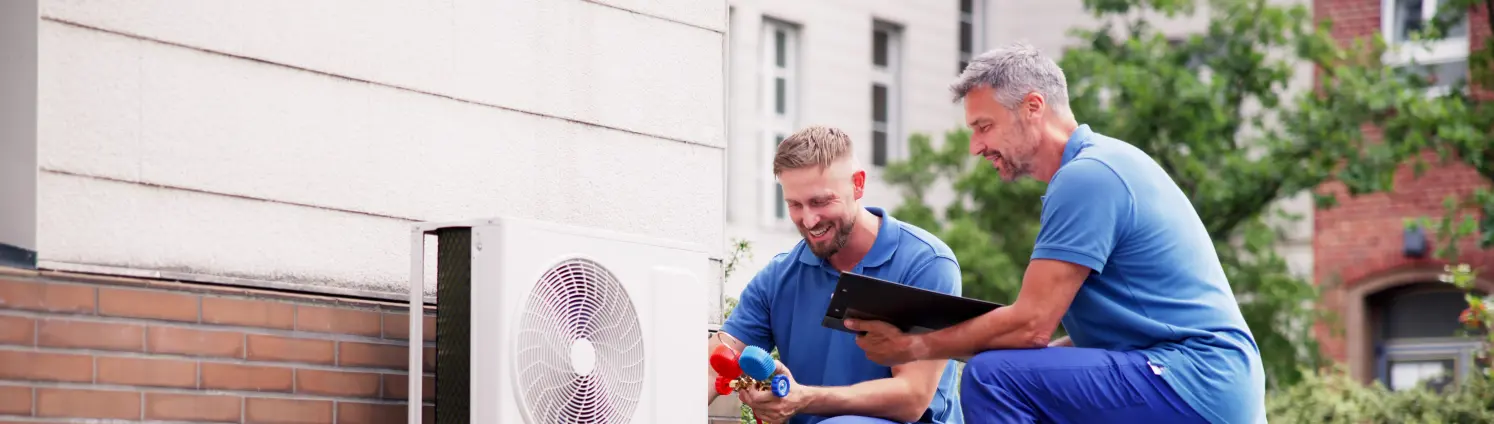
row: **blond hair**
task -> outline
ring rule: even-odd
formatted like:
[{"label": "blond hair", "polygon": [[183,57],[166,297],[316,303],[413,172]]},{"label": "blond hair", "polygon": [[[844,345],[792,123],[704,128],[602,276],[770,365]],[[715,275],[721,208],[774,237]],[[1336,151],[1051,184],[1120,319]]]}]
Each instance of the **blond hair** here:
[{"label": "blond hair", "polygon": [[829,167],[832,163],[852,155],[851,141],[848,135],[839,129],[822,126],[812,126],[797,131],[780,142],[773,163],[773,172],[776,177],[783,171],[808,167]]}]

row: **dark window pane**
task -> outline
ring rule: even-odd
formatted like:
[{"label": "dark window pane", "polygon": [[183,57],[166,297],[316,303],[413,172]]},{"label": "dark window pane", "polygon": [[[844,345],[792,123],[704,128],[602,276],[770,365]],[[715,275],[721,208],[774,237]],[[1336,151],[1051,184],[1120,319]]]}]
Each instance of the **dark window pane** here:
[{"label": "dark window pane", "polygon": [[973,0],[961,0],[960,5],[960,11],[963,13],[973,13]]},{"label": "dark window pane", "polygon": [[874,122],[887,122],[888,110],[887,87],[880,84],[873,84],[872,89],[872,116]]},{"label": "dark window pane", "polygon": [[888,66],[888,33],[884,31],[878,30],[874,31],[873,44],[873,64],[877,66]]},{"label": "dark window pane", "polygon": [[[781,184],[775,183],[776,195],[774,199],[776,203],[775,208],[775,216],[778,218],[782,218],[786,217],[786,206],[783,191]],[[784,134],[775,134],[772,142],[776,148],[786,137]]]},{"label": "dark window pane", "polygon": [[775,109],[776,113],[781,115],[786,113],[786,79],[779,77],[775,79]]},{"label": "dark window pane", "polygon": [[1464,19],[1447,31],[1446,38],[1455,38],[1466,37],[1468,34],[1468,21],[1466,17]]},{"label": "dark window pane", "polygon": [[963,74],[964,70],[968,67],[969,62],[964,60],[960,60],[962,61],[959,61],[959,69],[957,73],[959,74]]},{"label": "dark window pane", "polygon": [[1466,80],[1468,69],[1467,62],[1463,61],[1450,62],[1432,65],[1424,65],[1416,71],[1425,78],[1426,78],[1433,84],[1439,86],[1450,86]]},{"label": "dark window pane", "polygon": [[1397,22],[1394,35],[1396,41],[1402,42],[1409,40],[1410,34],[1421,30],[1423,25],[1422,14],[1423,1],[1419,0],[1401,0],[1396,2],[1397,5],[1395,13]]},{"label": "dark window pane", "polygon": [[775,209],[775,216],[778,218],[786,218],[786,204],[781,184],[775,184],[776,188],[776,195],[775,200],[776,204]]},{"label": "dark window pane", "polygon": [[775,30],[775,43],[776,65],[780,68],[784,68],[787,66],[786,35],[783,30]]},{"label": "dark window pane", "polygon": [[873,131],[873,146],[872,161],[874,166],[885,166],[887,162],[887,153],[888,148],[887,143],[887,134],[883,131]]},{"label": "dark window pane", "polygon": [[960,22],[960,51],[963,53],[971,53],[973,49],[973,27],[971,23],[967,22]]},{"label": "dark window pane", "polygon": [[1457,335],[1461,325],[1458,320],[1459,313],[1467,307],[1463,292],[1451,290],[1429,292],[1387,293],[1372,297],[1372,301],[1379,305],[1381,337],[1388,339],[1436,337],[1452,337]]}]

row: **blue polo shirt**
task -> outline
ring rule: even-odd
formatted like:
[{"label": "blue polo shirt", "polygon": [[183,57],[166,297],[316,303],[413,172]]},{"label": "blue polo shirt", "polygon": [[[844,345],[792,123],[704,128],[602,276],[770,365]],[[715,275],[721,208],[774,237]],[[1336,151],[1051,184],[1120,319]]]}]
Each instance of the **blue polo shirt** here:
[{"label": "blue polo shirt", "polygon": [[1117,351],[1137,351],[1161,369],[1161,376],[1196,412],[1215,423],[1264,423],[1264,375],[1258,347],[1233,295],[1212,240],[1189,199],[1153,158],[1130,144],[1092,132],[1088,126],[1081,126],[1070,136],[1060,166],[1044,195],[1040,228],[1032,258],[1063,260],[1093,269],[1061,321],[1076,346]]},{"label": "blue polo shirt", "polygon": [[[769,350],[778,348],[780,358],[800,384],[815,386],[849,386],[865,381],[892,377],[891,369],[868,360],[851,334],[822,327],[821,323],[837,282],[839,271],[812,253],[802,239],[792,250],[776,255],[748,284],[722,330],[745,343]],[[961,273],[954,254],[943,242],[924,230],[899,221],[880,208],[866,207],[868,211],[882,218],[878,235],[872,247],[853,272],[952,295],[961,295]],[[956,393],[956,363],[949,360],[925,417],[932,416],[932,422],[944,424],[963,424]],[[828,418],[801,414],[790,420],[790,424],[812,424]]]}]

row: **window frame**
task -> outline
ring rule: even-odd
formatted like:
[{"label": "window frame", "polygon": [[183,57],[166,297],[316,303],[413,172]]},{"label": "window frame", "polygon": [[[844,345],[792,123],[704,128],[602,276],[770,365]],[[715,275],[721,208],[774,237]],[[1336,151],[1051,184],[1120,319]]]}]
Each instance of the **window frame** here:
[{"label": "window frame", "polygon": [[[759,78],[760,98],[759,105],[761,124],[758,137],[760,167],[759,196],[762,200],[760,209],[762,226],[775,228],[791,228],[791,220],[782,196],[781,187],[772,170],[777,144],[786,136],[794,132],[798,125],[800,90],[801,29],[799,25],[787,21],[764,16],[759,36],[760,44]],[[780,30],[784,35],[784,66],[778,66],[777,34]],[[777,111],[777,81],[780,77],[784,80],[783,113]]]},{"label": "window frame", "polygon": [[1376,380],[1388,389],[1392,389],[1390,378],[1390,363],[1400,361],[1410,362],[1417,361],[1453,360],[1452,379],[1451,385],[1461,384],[1473,370],[1474,354],[1481,346],[1478,340],[1455,337],[1438,337],[1436,338],[1406,338],[1383,341],[1377,344],[1376,367]]},{"label": "window frame", "polygon": [[[1470,33],[1472,29],[1465,14],[1462,26],[1468,29],[1460,36],[1431,41],[1401,41],[1396,39],[1395,30],[1399,15],[1397,5],[1400,0],[1381,0],[1381,36],[1389,48],[1381,59],[1387,66],[1398,67],[1415,67],[1434,68],[1440,65],[1461,62],[1465,65],[1465,78],[1467,78],[1467,66],[1471,51]],[[1422,0],[1422,22],[1431,22],[1440,6],[1440,0]],[[1426,94],[1433,97],[1450,94],[1451,87],[1439,82],[1435,86],[1429,87]]]},{"label": "window frame", "polygon": [[[887,62],[886,66],[877,65],[873,59],[877,56],[875,42],[872,47],[871,74],[868,95],[868,103],[871,114],[868,134],[869,148],[867,163],[873,168],[881,170],[886,164],[905,156],[906,142],[902,140],[902,111],[900,105],[902,101],[901,88],[904,51],[903,29],[901,25],[889,21],[874,20],[872,28],[872,37],[874,41],[878,32],[886,33]],[[876,121],[875,87],[879,85],[885,87],[885,121]],[[877,148],[876,135],[879,131],[884,134],[883,155],[884,163],[877,163],[876,152]]]},{"label": "window frame", "polygon": [[[985,49],[985,39],[987,23],[986,11],[987,5],[985,0],[969,0],[972,4],[971,11],[966,13],[957,2],[957,24],[955,29],[956,39],[957,63],[958,67],[957,74],[962,74],[969,61]],[[970,51],[966,52],[961,45],[964,40],[960,25],[968,22],[971,28],[970,41]],[[960,3],[966,0],[955,0]]]}]

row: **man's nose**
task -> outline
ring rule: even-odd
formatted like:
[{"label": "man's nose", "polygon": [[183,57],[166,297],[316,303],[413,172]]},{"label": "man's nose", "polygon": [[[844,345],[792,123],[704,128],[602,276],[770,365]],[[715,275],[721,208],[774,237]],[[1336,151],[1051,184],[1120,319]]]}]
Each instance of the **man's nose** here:
[{"label": "man's nose", "polygon": [[984,148],[984,144],[972,135],[970,140],[969,147],[969,153],[974,156],[981,156],[983,152]]},{"label": "man's nose", "polygon": [[806,229],[812,229],[816,227],[821,218],[816,215],[812,214],[806,216],[802,221]]}]

